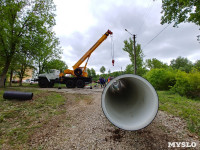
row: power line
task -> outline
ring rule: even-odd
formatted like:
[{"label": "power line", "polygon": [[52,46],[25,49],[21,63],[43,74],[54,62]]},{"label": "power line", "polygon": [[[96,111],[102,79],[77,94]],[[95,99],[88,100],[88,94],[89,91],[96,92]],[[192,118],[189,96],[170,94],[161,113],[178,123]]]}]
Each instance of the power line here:
[{"label": "power line", "polygon": [[171,23],[166,26],[155,36],[148,42],[147,42],[143,48],[143,49],[150,43],[163,32]]},{"label": "power line", "polygon": [[154,1],[150,1],[150,3],[148,3],[148,6],[145,12],[142,17],[143,21],[144,20],[141,24],[138,29],[138,33],[139,35],[143,26],[144,26],[145,18],[148,16],[154,5],[155,4]]}]

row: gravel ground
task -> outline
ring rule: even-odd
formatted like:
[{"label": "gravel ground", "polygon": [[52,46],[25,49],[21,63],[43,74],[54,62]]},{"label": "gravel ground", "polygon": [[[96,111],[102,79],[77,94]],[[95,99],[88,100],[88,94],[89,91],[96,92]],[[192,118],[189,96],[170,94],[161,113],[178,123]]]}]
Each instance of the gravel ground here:
[{"label": "gravel ground", "polygon": [[[104,115],[101,109],[101,95],[102,89],[60,89],[62,90],[54,89],[47,89],[50,91],[63,92],[68,93],[68,100],[66,106],[67,113],[57,118],[52,119],[51,123],[46,125],[43,129],[35,133],[32,138],[29,145],[33,148],[41,148],[51,150],[88,149],[100,149],[121,150],[125,149],[129,150],[133,149],[147,149],[151,150],[162,149],[168,149],[168,142],[196,142],[197,147],[192,149],[199,149],[199,140],[197,136],[189,132],[186,128],[186,122],[176,117],[166,114],[165,112],[159,111],[156,117],[152,123],[147,127],[141,130],[137,131],[126,131],[119,129],[111,124]],[[92,100],[84,99],[74,103],[74,93],[78,93],[92,96]],[[63,120],[59,123],[58,120]],[[177,148],[170,148],[173,149],[179,149]]]}]

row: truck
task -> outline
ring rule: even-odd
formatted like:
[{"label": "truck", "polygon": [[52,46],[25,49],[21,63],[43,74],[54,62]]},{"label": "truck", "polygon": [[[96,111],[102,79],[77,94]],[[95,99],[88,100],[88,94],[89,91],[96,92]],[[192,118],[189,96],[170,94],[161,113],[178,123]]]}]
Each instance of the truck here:
[{"label": "truck", "polygon": [[[113,34],[109,29],[90,49],[79,59],[73,67],[73,70],[67,69],[63,71],[65,72],[60,72],[60,71],[55,69],[51,69],[48,73],[40,74],[38,75],[38,79],[37,79],[39,86],[40,87],[42,88],[53,87],[55,83],[64,84],[66,84],[66,87],[69,88],[75,88],[75,87],[79,88],[83,88],[87,83],[91,83],[92,82],[92,78],[88,76],[86,69],[88,61],[91,55],[96,49],[108,36]],[[86,62],[84,66],[85,67],[80,67],[81,65],[85,60]],[[114,64],[114,60],[112,60],[113,66]]]}]

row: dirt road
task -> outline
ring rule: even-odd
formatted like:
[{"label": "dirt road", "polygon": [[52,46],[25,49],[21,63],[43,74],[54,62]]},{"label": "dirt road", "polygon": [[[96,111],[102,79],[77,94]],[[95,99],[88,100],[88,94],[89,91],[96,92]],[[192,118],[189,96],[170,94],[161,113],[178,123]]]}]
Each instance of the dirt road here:
[{"label": "dirt road", "polygon": [[[68,100],[65,106],[67,111],[65,115],[60,116],[60,118],[54,118],[51,123],[46,125],[43,130],[34,134],[30,144],[34,147],[51,150],[55,149],[56,150],[67,149],[65,150],[74,149],[108,149],[121,150],[125,149],[129,150],[133,149],[147,149],[151,150],[162,149],[168,149],[168,142],[196,142],[197,147],[192,149],[199,149],[199,144],[198,137],[190,133],[186,128],[186,123],[179,118],[166,114],[165,112],[159,111],[154,121],[147,127],[141,130],[137,131],[126,131],[119,129],[111,124],[104,115],[101,109],[101,95],[102,89],[60,89],[62,90],[54,89],[47,89],[50,91],[54,91],[64,93],[68,93]],[[75,102],[74,99],[76,94],[82,94],[84,95],[83,99]],[[58,123],[58,120],[62,120],[62,121]],[[177,147],[172,149],[178,149]]]}]

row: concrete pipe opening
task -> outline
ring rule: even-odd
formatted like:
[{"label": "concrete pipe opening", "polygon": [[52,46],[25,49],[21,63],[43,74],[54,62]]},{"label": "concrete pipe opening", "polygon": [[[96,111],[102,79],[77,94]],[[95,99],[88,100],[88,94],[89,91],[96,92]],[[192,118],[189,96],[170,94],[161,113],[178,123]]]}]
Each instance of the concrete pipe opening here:
[{"label": "concrete pipe opening", "polygon": [[159,105],[157,93],[153,87],[148,81],[141,77],[136,75],[129,74],[125,74],[117,77],[110,81],[106,87],[105,88],[102,94],[102,108],[105,115],[111,123],[120,128],[126,130],[138,130],[143,128],[150,124],[152,122],[156,115],[158,110],[158,105]]}]

